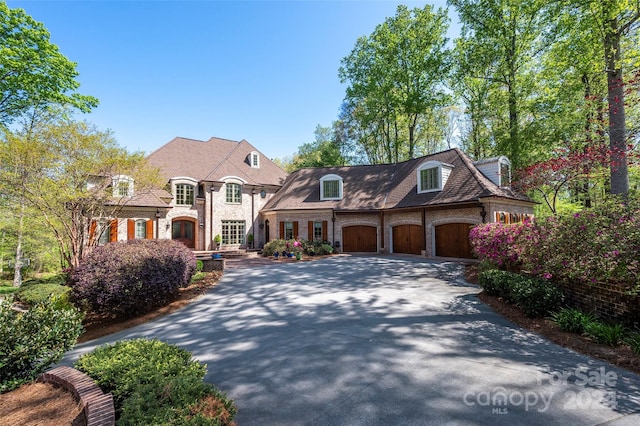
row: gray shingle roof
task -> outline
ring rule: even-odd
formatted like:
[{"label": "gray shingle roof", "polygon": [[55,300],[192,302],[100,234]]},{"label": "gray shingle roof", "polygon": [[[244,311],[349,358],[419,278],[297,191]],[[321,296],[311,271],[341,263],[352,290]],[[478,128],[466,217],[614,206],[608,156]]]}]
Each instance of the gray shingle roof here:
[{"label": "gray shingle roof", "polygon": [[[291,174],[286,180],[282,188],[265,206],[265,210],[320,209],[328,209],[357,211],[444,205],[474,202],[483,197],[497,197],[534,203],[530,199],[507,188],[497,186],[481,173],[474,165],[472,160],[458,148],[395,164],[315,168],[301,169]],[[418,194],[416,169],[425,161],[437,161],[454,166],[451,174],[442,191]],[[334,201],[320,201],[320,178],[328,174],[335,174],[343,178],[343,199]]]}]

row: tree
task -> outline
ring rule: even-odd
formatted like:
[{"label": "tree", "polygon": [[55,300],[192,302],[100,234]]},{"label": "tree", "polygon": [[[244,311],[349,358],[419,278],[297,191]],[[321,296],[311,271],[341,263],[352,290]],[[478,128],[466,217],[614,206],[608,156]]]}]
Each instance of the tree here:
[{"label": "tree", "polygon": [[406,6],[399,5],[395,16],[378,25],[370,36],[359,38],[350,54],[342,60],[339,75],[343,83],[348,83],[345,100],[346,108],[342,111],[350,111],[350,116],[347,123],[354,127],[350,132],[369,158],[371,163],[396,162],[415,157],[419,144],[420,126],[434,111],[447,105],[449,101],[443,84],[450,68],[449,54],[446,48],[447,13],[442,9],[434,10],[433,6],[427,5],[422,9],[409,10]]},{"label": "tree", "polygon": [[[461,87],[473,90],[468,93],[467,106],[470,110],[472,126],[482,126],[471,130],[472,141],[477,145],[476,150],[483,151],[483,144],[479,135],[483,130],[481,110],[499,113],[489,120],[496,153],[507,155],[515,167],[526,165],[531,146],[541,140],[527,131],[527,125],[536,121],[530,109],[536,97],[535,77],[537,72],[535,61],[548,45],[554,30],[548,18],[550,9],[555,4],[546,0],[448,0],[448,4],[455,7],[462,23],[462,40],[456,43],[457,57],[463,59],[458,75],[466,81]],[[487,102],[478,111],[478,102]]]},{"label": "tree", "polygon": [[286,171],[291,172],[302,168],[313,167],[341,166],[346,164],[346,160],[342,155],[340,148],[334,137],[334,133],[332,128],[317,125],[315,132],[315,141],[313,142],[304,144],[298,148],[298,152],[294,156],[292,161],[288,166]]},{"label": "tree", "polygon": [[97,238],[91,238],[91,223],[94,218],[116,217],[129,198],[125,196],[115,197],[112,178],[123,175],[131,177],[135,185],[135,193],[140,195],[158,186],[157,171],[149,169],[142,153],[131,154],[117,145],[109,132],[100,131],[88,123],[76,122],[58,116],[51,119],[32,123],[18,133],[4,132],[0,147],[0,178],[2,190],[19,205],[19,200],[38,211],[44,221],[52,231],[59,246],[64,266],[77,267],[87,248],[97,244]]},{"label": "tree", "polygon": [[35,21],[21,9],[10,9],[3,1],[0,5],[0,125],[6,126],[16,118],[33,108],[55,105],[70,106],[86,112],[99,104],[96,98],[75,93],[80,85],[77,79],[76,65],[60,53],[57,46],[51,43],[49,33],[41,23]]}]

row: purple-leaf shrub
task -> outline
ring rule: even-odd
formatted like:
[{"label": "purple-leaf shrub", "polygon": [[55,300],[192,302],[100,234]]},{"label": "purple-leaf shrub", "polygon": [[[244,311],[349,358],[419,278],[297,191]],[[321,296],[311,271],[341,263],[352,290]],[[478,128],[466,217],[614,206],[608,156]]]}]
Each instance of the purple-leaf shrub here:
[{"label": "purple-leaf shrub", "polygon": [[132,240],[125,242],[116,242],[95,248],[71,274],[70,281],[72,289],[70,299],[78,306],[86,310],[118,317],[130,317],[145,313],[156,307],[165,305],[177,297],[179,288],[187,286],[196,270],[196,260],[192,251],[182,244],[172,240]]}]

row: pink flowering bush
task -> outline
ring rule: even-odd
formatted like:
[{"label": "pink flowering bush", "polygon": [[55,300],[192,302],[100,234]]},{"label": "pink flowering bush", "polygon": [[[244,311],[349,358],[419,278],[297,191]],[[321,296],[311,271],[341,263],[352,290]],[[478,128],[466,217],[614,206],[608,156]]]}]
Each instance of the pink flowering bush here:
[{"label": "pink flowering bush", "polygon": [[622,284],[631,289],[640,285],[640,208],[637,203],[624,204],[612,200],[594,208],[570,215],[552,217],[536,222],[535,227],[524,233],[517,244],[521,247],[521,256],[523,267],[532,273],[548,279],[554,279],[566,282],[580,282],[590,284],[615,283]]},{"label": "pink flowering bush", "polygon": [[171,240],[133,240],[125,242],[112,243],[95,248],[70,275],[71,301],[82,309],[112,316],[123,317],[131,317],[145,313],[157,307],[166,305],[177,297],[179,288],[187,286],[196,270],[196,260],[193,252],[181,243]]},{"label": "pink flowering bush", "polygon": [[469,236],[471,245],[475,254],[480,260],[492,262],[501,269],[511,270],[516,269],[521,262],[520,255],[521,250],[517,243],[520,235],[523,231],[524,224],[513,224],[507,225],[500,223],[489,223],[476,226],[471,229]]},{"label": "pink flowering bush", "polygon": [[624,204],[614,199],[599,206],[575,214],[555,216],[544,219],[509,225],[494,223],[479,225],[471,230],[470,240],[478,259],[493,262],[502,269],[514,269],[518,267],[532,275],[567,283],[576,282],[590,284],[614,283],[623,285],[630,291],[640,292],[640,205],[637,200]]}]

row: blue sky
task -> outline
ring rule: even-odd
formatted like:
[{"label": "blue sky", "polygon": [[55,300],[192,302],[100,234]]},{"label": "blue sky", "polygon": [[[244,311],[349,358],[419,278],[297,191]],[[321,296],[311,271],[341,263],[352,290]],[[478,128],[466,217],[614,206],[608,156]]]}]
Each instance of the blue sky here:
[{"label": "blue sky", "polygon": [[[301,144],[313,141],[316,125],[329,126],[336,118],[347,87],[337,78],[340,60],[349,54],[359,36],[371,34],[375,26],[394,14],[398,3],[413,8],[430,4],[446,8],[446,0],[412,1],[376,0],[282,1],[88,1],[23,0],[6,2],[10,8],[21,8],[50,31],[52,41],[66,57],[77,63],[81,93],[97,97],[101,104],[92,112],[81,117],[105,130],[111,129],[119,144],[132,151],[151,152],[177,136],[206,140],[213,136],[235,140],[245,139],[270,158],[291,156]],[[454,37],[458,19],[452,18],[450,36]]]}]

